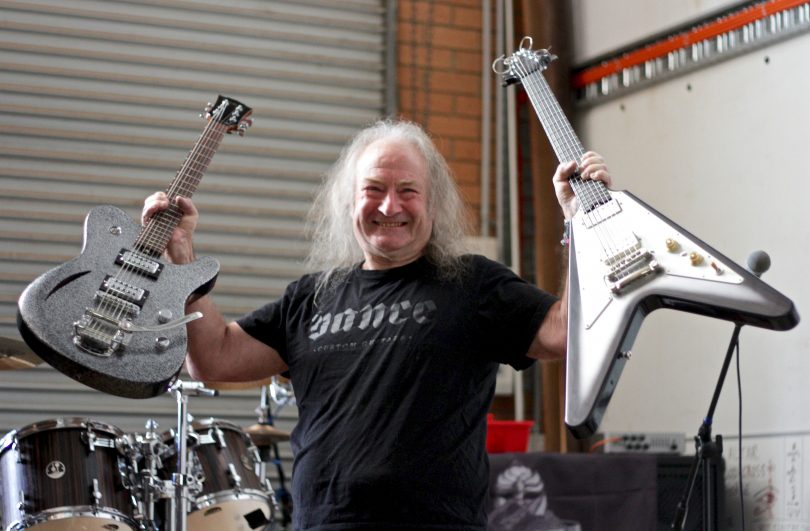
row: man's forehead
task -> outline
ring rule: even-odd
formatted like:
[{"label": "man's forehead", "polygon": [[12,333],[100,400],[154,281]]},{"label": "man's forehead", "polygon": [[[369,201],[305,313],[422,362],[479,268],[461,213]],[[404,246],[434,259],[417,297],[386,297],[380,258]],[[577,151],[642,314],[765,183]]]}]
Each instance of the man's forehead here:
[{"label": "man's forehead", "polygon": [[365,168],[387,168],[408,167],[422,169],[427,166],[424,156],[422,154],[413,143],[402,139],[381,139],[372,143],[365,148],[360,155],[358,161],[358,169]]}]

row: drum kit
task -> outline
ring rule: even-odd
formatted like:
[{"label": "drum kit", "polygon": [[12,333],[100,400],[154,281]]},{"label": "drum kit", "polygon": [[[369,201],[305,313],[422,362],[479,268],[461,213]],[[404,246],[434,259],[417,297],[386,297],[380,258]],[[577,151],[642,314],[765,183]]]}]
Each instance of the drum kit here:
[{"label": "drum kit", "polygon": [[[273,426],[273,415],[295,400],[290,381],[275,377],[263,381],[239,383],[208,383],[176,381],[170,389],[177,399],[177,428],[160,433],[156,421],[149,419],[141,433],[126,433],[112,425],[82,417],[48,419],[8,432],[0,442],[0,531],[38,530],[42,531],[219,531],[280,530],[290,522],[291,508],[277,443],[290,440],[289,434]],[[192,420],[187,410],[190,396],[216,396],[220,391],[252,388],[262,386],[257,423],[245,429],[223,419]],[[0,370],[30,368],[42,363],[21,340],[0,337]],[[268,477],[268,464],[277,466],[278,488],[274,489]]]}]

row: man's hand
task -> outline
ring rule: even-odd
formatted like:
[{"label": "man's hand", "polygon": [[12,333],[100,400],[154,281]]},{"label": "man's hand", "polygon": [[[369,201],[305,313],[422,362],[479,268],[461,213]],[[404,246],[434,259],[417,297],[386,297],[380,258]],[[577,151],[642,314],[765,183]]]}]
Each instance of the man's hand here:
[{"label": "man's hand", "polygon": [[580,177],[584,180],[598,180],[604,182],[606,186],[611,187],[612,179],[604,160],[599,154],[589,151],[584,154],[579,165],[574,161],[559,164],[553,178],[553,182],[558,200],[563,212],[564,217],[567,221],[574,216],[579,206],[568,179],[579,169]]},{"label": "man's hand", "polygon": [[[167,245],[166,254],[169,260],[175,264],[185,264],[194,260],[193,243],[193,234],[196,228],[199,217],[198,211],[190,199],[183,197],[177,196],[174,201],[183,216],[174,230]],[[163,192],[157,192],[146,198],[142,212],[141,219],[142,224],[146,225],[151,218],[158,212],[168,209],[170,205],[167,195]]]}]

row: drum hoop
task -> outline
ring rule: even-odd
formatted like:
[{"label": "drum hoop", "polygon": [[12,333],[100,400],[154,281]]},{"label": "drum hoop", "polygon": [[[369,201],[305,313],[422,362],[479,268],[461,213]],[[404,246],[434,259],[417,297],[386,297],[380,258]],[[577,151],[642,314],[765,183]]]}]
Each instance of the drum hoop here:
[{"label": "drum hoop", "polygon": [[225,420],[212,417],[198,421],[196,419],[193,423],[194,430],[210,429],[214,427],[229,429],[244,434],[243,429],[238,425],[232,422]]},{"label": "drum hoop", "polygon": [[246,500],[250,499],[254,500],[267,502],[268,507],[272,506],[271,496],[267,493],[263,491],[254,489],[243,489],[238,492],[228,491],[223,491],[202,496],[194,500],[194,504],[198,510],[202,510],[220,503],[229,501]]},{"label": "drum hoop", "polygon": [[69,417],[50,419],[33,423],[16,430],[17,438],[22,438],[41,431],[48,431],[77,428],[85,429],[90,428],[96,431],[100,431],[120,437],[125,433],[122,430],[110,424],[85,417]]},{"label": "drum hoop", "polygon": [[[94,507],[86,506],[66,506],[46,509],[35,514],[26,517],[25,522],[25,527],[52,520],[57,520],[74,517],[89,517],[98,518],[101,516],[118,522],[122,522],[137,530],[137,522],[131,517],[125,515],[116,509],[107,507]],[[14,522],[18,525],[22,522]]]},{"label": "drum hoop", "polygon": [[17,441],[40,432],[77,428],[86,429],[89,427],[95,431],[103,432],[114,435],[117,439],[125,434],[122,430],[112,425],[85,417],[57,417],[59,418],[49,419],[32,423],[21,428],[9,431],[0,441],[0,455],[4,452]]}]

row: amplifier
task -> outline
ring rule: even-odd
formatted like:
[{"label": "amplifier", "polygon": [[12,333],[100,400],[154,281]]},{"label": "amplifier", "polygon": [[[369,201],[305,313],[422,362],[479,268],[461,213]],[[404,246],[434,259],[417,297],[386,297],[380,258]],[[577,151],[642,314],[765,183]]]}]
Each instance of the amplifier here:
[{"label": "amplifier", "polygon": [[679,455],[684,453],[685,447],[685,437],[684,433],[652,432],[630,432],[626,433],[611,433],[597,434],[592,440],[591,451],[606,453],[631,452],[674,454]]},{"label": "amplifier", "polygon": [[[677,506],[688,484],[689,473],[695,456],[658,455],[657,460],[658,506],[658,520],[657,531],[669,531],[676,512]],[[715,520],[711,528],[716,529],[724,529],[726,524],[725,513],[725,461],[721,458],[711,464],[713,482],[711,488],[714,501],[713,513]],[[684,523],[684,531],[700,531],[709,527],[703,520],[704,483],[703,478],[703,466],[698,471],[696,482],[689,501],[686,521]]]}]

